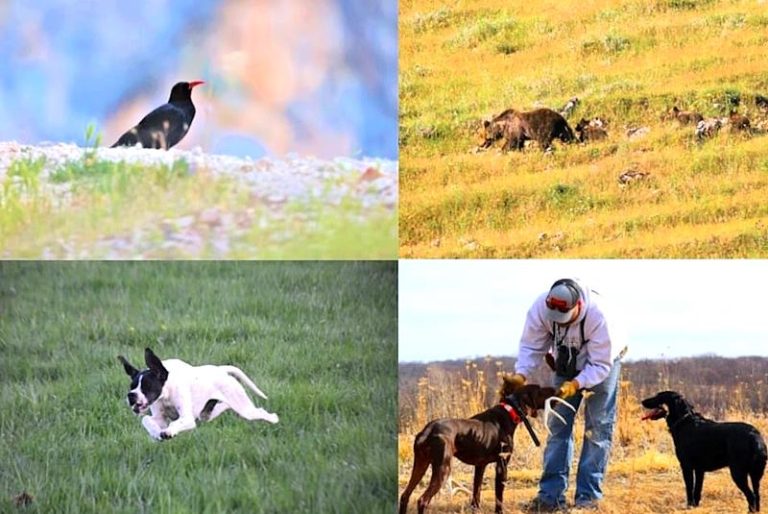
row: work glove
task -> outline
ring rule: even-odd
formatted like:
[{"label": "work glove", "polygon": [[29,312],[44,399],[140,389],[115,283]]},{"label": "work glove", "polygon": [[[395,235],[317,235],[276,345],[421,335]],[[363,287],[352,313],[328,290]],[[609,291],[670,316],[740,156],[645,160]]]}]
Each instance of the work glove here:
[{"label": "work glove", "polygon": [[565,399],[575,395],[580,388],[580,383],[574,379],[563,382],[557,392],[557,396],[563,399]]},{"label": "work glove", "polygon": [[506,389],[507,389],[513,392],[524,385],[526,382],[526,378],[523,374],[504,375],[504,381],[507,385]]}]

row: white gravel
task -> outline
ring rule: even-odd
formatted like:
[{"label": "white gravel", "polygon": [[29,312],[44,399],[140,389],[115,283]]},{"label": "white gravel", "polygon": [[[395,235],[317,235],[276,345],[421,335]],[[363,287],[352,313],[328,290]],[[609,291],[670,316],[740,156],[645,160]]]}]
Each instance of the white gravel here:
[{"label": "white gravel", "polygon": [[[398,197],[398,170],[396,160],[338,158],[330,160],[290,155],[282,159],[268,158],[255,159],[206,154],[199,147],[190,151],[173,149],[167,151],[136,148],[101,148],[95,150],[97,159],[116,162],[123,161],[145,165],[170,165],[179,160],[186,161],[190,174],[205,172],[212,176],[232,180],[246,188],[258,204],[271,206],[271,217],[280,216],[283,205],[294,202],[309,202],[335,206],[348,199],[360,202],[365,209],[379,207],[396,212]],[[175,219],[162,219],[148,227],[135,227],[131,234],[107,234],[91,248],[83,248],[71,241],[59,241],[43,251],[41,258],[141,258],[173,255],[177,250],[181,255],[194,257],[204,252],[225,259],[239,233],[269,223],[256,209],[238,212],[212,207],[197,212],[181,213]],[[65,208],[70,198],[70,183],[55,184],[49,180],[50,175],[70,161],[79,161],[89,149],[70,144],[25,145],[14,142],[0,142],[0,184],[5,182],[9,166],[14,160],[46,158],[40,178],[40,190],[50,192],[59,208]],[[3,257],[14,257],[13,252],[4,248]],[[159,225],[164,241],[155,240]]]},{"label": "white gravel", "polygon": [[[257,197],[271,203],[280,203],[292,200],[319,200],[331,204],[337,204],[343,199],[351,196],[359,198],[366,206],[380,205],[394,209],[397,203],[398,180],[397,163],[393,161],[368,159],[337,158],[329,161],[310,157],[288,156],[284,159],[264,158],[255,160],[230,156],[205,154],[199,146],[191,151],[172,149],[168,151],[136,148],[101,148],[96,149],[96,159],[114,162],[123,161],[148,165],[171,165],[179,159],[186,161],[192,174],[204,169],[216,176],[227,177],[243,183]],[[87,149],[70,144],[21,145],[15,142],[0,142],[0,181],[4,181],[6,172],[12,161],[25,158],[36,159],[44,156],[46,160],[42,175],[43,180],[68,162],[80,160]],[[335,185],[329,189],[329,184]]]}]

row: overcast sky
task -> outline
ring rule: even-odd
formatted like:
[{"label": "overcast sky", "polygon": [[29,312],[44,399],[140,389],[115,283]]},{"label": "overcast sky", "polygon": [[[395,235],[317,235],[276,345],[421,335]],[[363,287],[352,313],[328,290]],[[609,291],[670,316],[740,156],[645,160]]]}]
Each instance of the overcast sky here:
[{"label": "overcast sky", "polygon": [[428,361],[494,356],[515,356],[527,311],[534,299],[560,277],[581,278],[621,315],[629,343],[627,359],[664,358],[710,354],[723,356],[768,355],[768,261],[749,260],[399,260],[399,362]]}]

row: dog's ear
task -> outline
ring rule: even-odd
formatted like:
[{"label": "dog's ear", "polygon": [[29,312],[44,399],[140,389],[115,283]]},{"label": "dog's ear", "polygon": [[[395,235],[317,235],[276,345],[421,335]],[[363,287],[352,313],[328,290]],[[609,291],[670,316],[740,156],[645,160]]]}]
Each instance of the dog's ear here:
[{"label": "dog's ear", "polygon": [[660,403],[664,404],[670,407],[674,404],[682,400],[682,396],[674,391],[663,391],[656,396],[660,401]]},{"label": "dog's ear", "polygon": [[132,365],[121,355],[117,357],[121,362],[122,363],[126,373],[132,378],[138,374],[139,370]]},{"label": "dog's ear", "polygon": [[678,408],[683,412],[694,411],[694,405],[679,394],[675,399]]},{"label": "dog's ear", "polygon": [[150,370],[161,382],[165,382],[168,376],[168,372],[164,366],[159,358],[154,354],[150,348],[145,348],[145,360],[147,365]]}]

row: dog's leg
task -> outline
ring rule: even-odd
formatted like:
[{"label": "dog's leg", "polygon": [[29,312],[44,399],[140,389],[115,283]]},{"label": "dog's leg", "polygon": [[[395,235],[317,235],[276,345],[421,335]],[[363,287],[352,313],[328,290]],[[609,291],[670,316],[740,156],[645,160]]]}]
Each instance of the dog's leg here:
[{"label": "dog's leg", "polygon": [[270,413],[264,409],[255,407],[252,403],[249,405],[230,405],[230,407],[242,417],[250,421],[257,420],[264,420],[270,423],[275,424],[279,422],[278,414]]},{"label": "dog's leg", "polygon": [[215,400],[209,400],[208,404],[215,403],[210,409],[207,403],[205,409],[201,413],[200,420],[205,421],[211,421],[230,408],[226,403]]},{"label": "dog's leg", "polygon": [[273,423],[278,423],[279,419],[277,415],[255,406],[241,385],[235,379],[230,377],[231,381],[226,384],[226,388],[221,391],[225,399],[224,401],[239,415],[248,420],[264,420]]},{"label": "dog's leg", "polygon": [[195,416],[192,405],[191,392],[185,391],[179,393],[178,401],[176,408],[178,414],[178,418],[168,424],[167,428],[161,431],[160,436],[163,439],[169,439],[175,436],[180,432],[194,429],[196,427]]},{"label": "dog's leg", "polygon": [[430,464],[427,454],[417,448],[414,448],[414,462],[411,476],[407,485],[400,498],[399,514],[405,514],[407,510],[407,504],[414,489],[420,482]]},{"label": "dog's leg", "polygon": [[160,417],[156,418],[151,416],[142,416],[142,424],[146,430],[152,438],[157,440],[161,440],[161,432],[166,427],[164,419]]},{"label": "dog's leg", "polygon": [[474,472],[472,495],[471,504],[472,509],[479,509],[480,505],[480,491],[483,477],[486,466],[485,464],[476,466],[475,465]]},{"label": "dog's leg", "polygon": [[508,463],[512,455],[510,455],[500,457],[496,464],[495,491],[495,513],[500,514],[503,512],[503,496],[504,488],[507,477]]},{"label": "dog's leg", "polygon": [[693,492],[694,506],[698,506],[700,503],[703,486],[704,476],[704,470],[700,469],[694,469],[694,490]]},{"label": "dog's leg", "polygon": [[759,469],[752,469],[749,473],[751,479],[752,487],[755,497],[755,512],[760,512],[760,482],[763,474],[763,470],[758,468]]},{"label": "dog's leg", "polygon": [[175,437],[178,433],[196,428],[196,423],[194,417],[190,415],[180,415],[180,417],[169,424],[167,428],[161,431],[160,436],[163,439],[169,439]]},{"label": "dog's leg", "polygon": [[746,469],[732,465],[730,467],[730,471],[733,481],[745,496],[748,503],[749,512],[756,512],[755,500],[755,496],[748,486],[748,475]]},{"label": "dog's leg", "polygon": [[686,490],[687,506],[694,507],[695,505],[693,492],[694,488],[694,477],[693,468],[689,466],[684,466],[681,464],[683,476],[685,484]]},{"label": "dog's leg", "polygon": [[439,438],[434,441],[431,451],[432,474],[429,485],[417,502],[418,514],[422,514],[434,496],[440,489],[445,480],[450,474],[452,455],[445,441]]}]

